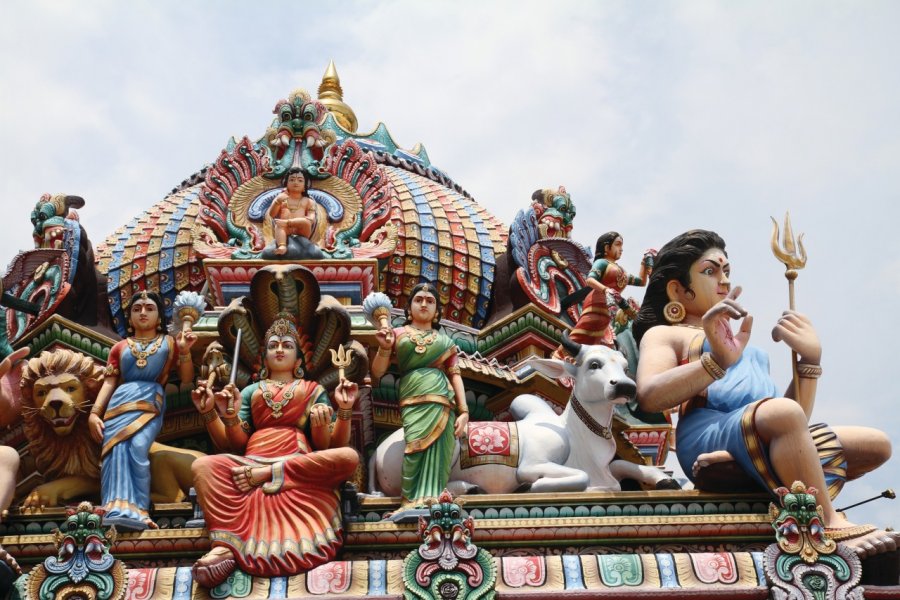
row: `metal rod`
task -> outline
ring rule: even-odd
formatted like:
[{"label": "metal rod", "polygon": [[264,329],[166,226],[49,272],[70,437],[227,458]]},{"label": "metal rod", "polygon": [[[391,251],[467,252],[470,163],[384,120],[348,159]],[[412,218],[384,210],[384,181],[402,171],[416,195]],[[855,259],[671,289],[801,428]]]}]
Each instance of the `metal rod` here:
[{"label": "metal rod", "polygon": [[887,489],[880,494],[871,498],[861,501],[843,508],[836,509],[837,511],[842,512],[852,508],[854,508],[881,498],[893,499],[897,498],[895,492],[891,489]]},{"label": "metal rod", "polygon": [[[233,354],[229,383],[233,385],[235,383],[239,358],[239,353],[242,335],[242,329],[238,327]],[[229,397],[226,408],[226,412],[229,414],[235,414],[233,397]]]}]

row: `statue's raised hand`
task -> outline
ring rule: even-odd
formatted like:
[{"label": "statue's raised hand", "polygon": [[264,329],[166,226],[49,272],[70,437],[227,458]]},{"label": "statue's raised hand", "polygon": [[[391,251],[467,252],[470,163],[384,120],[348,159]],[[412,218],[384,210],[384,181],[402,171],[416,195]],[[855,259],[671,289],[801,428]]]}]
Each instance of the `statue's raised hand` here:
[{"label": "statue's raised hand", "polygon": [[[712,357],[718,365],[725,369],[736,363],[740,358],[749,340],[751,332],[753,319],[737,301],[742,289],[738,286],[729,291],[724,299],[716,304],[705,313],[702,318],[703,327],[710,345]],[[730,321],[741,319],[739,330],[736,335],[732,332]]]},{"label": "statue's raised hand", "polygon": [[[215,406],[220,416],[233,417],[237,407],[239,407],[241,403],[240,395],[235,385],[229,382],[221,391],[214,393]],[[230,414],[228,410],[229,406],[233,410]]]},{"label": "statue's raised hand", "polygon": [[176,336],[176,344],[180,353],[183,354],[189,352],[191,348],[197,341],[197,335],[191,331],[186,332],[188,333],[179,332]]},{"label": "statue's raised hand", "polygon": [[818,365],[821,359],[821,346],[818,336],[809,319],[804,315],[795,311],[788,310],[783,313],[772,331],[772,339],[777,342],[783,341],[794,351],[798,354],[804,363]]},{"label": "statue's raised hand", "polygon": [[192,390],[191,395],[191,399],[196,409],[201,413],[205,413],[215,408],[215,399],[212,389],[207,387],[205,382],[200,382],[196,389]]},{"label": "statue's raised hand", "polygon": [[383,350],[390,350],[393,348],[394,338],[394,331],[389,327],[381,327],[376,333],[376,340],[379,346]]},{"label": "statue's raised hand", "polygon": [[357,383],[350,381],[343,377],[334,391],[334,399],[335,403],[339,409],[352,409],[358,396],[359,387]]}]

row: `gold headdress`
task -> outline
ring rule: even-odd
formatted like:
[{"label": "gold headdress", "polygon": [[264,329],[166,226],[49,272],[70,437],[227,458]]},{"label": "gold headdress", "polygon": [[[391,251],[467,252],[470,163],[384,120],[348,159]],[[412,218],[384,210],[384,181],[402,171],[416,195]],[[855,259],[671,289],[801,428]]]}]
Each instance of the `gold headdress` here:
[{"label": "gold headdress", "polygon": [[279,312],[275,319],[265,333],[265,341],[274,335],[279,337],[290,336],[298,341],[300,336],[298,329],[291,314],[287,312]]}]

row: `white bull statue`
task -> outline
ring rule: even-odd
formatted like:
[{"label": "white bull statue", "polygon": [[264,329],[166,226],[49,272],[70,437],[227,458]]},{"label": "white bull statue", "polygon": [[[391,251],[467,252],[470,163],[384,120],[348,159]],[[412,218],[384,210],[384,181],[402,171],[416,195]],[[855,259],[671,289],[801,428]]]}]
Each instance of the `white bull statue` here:
[{"label": "white bull statue", "polygon": [[[628,478],[659,489],[680,489],[678,483],[659,469],[615,458],[616,446],[611,427],[615,405],[627,402],[636,394],[636,384],[625,373],[627,362],[622,354],[605,346],[579,345],[564,338],[564,346],[576,359],[574,364],[556,359],[531,359],[530,364],[537,370],[554,379],[567,376],[574,380],[573,391],[565,410],[560,416],[538,396],[527,394],[516,397],[509,408],[516,422],[473,422],[468,424],[468,437],[456,445],[448,489],[455,495],[480,491],[486,493],[509,493],[514,491],[553,492],[594,490],[621,490],[620,480]],[[380,444],[370,461],[370,493],[398,496],[401,490],[401,470],[404,448],[403,429],[393,433]]]}]

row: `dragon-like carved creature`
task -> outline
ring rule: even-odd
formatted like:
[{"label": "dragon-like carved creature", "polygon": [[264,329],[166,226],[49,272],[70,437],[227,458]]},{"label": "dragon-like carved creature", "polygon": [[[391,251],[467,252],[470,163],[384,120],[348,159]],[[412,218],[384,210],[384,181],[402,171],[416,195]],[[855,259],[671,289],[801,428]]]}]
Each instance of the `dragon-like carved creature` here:
[{"label": "dragon-like carved creature", "polygon": [[490,599],[495,597],[496,568],[490,555],[486,550],[477,548],[472,542],[474,530],[474,519],[470,516],[464,518],[460,506],[454,502],[450,493],[446,489],[430,507],[428,518],[420,517],[418,530],[424,542],[404,560],[403,579],[406,590],[403,595],[407,599],[457,598],[463,600]]},{"label": "dragon-like carved creature", "polygon": [[105,532],[101,527],[101,510],[92,506],[89,502],[81,502],[76,509],[67,509],[68,518],[54,534],[58,554],[47,558],[29,574],[27,581],[27,598],[38,600],[53,600],[59,598],[82,598],[94,600],[120,600],[125,597],[127,589],[127,578],[124,564],[110,553],[110,548],[116,538],[116,532],[114,527]]},{"label": "dragon-like carved creature", "polygon": [[807,488],[802,482],[796,481],[789,489],[781,487],[774,491],[779,497],[781,506],[770,504],[769,513],[772,518],[777,544],[770,545],[765,551],[764,570],[770,584],[771,596],[775,600],[827,598],[863,600],[863,588],[859,586],[862,572],[860,560],[855,552],[843,545],[837,545],[826,533],[822,508],[815,501],[816,488]]}]

